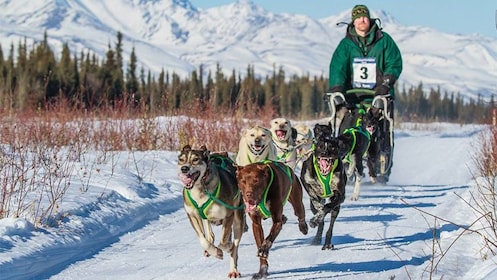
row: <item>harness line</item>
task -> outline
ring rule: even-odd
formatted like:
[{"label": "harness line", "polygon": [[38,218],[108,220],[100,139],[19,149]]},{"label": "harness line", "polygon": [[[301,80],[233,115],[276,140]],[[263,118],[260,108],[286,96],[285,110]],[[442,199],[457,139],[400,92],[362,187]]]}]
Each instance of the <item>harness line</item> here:
[{"label": "harness line", "polygon": [[291,192],[292,188],[292,179],[289,168],[291,168],[285,165],[284,164],[283,166],[281,162],[269,161],[271,160],[266,160],[262,162],[265,163],[268,167],[270,171],[270,175],[271,175],[269,182],[264,191],[263,196],[257,207],[259,211],[263,216],[264,220],[272,216],[270,212],[267,208],[266,206],[267,196],[269,189],[270,185],[271,186],[274,179],[274,172],[270,165],[268,163],[272,162],[281,169],[285,172],[290,179],[290,187],[288,192],[283,203],[283,205],[285,205]]}]

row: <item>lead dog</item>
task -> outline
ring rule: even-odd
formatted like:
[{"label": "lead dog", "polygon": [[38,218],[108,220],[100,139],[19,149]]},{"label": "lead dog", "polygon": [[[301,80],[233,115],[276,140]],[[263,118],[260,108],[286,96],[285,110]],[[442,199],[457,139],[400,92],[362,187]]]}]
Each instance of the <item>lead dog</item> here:
[{"label": "lead dog", "polygon": [[[228,274],[228,278],[237,278],[241,276],[237,268],[238,248],[245,224],[245,216],[243,208],[243,204],[236,180],[236,170],[230,158],[226,156],[210,154],[204,145],[198,150],[194,150],[187,144],[182,149],[178,157],[179,178],[184,184],[183,196],[186,213],[204,251],[204,255],[208,257],[212,255],[220,259],[223,259],[223,251],[230,253],[230,270]],[[220,244],[216,247],[214,243],[214,235],[210,224],[222,225]],[[233,232],[233,242],[231,237]]]},{"label": "lead dog", "polygon": [[270,130],[261,126],[256,125],[256,126],[242,130],[240,139],[239,144],[239,149],[236,158],[236,164],[242,166],[252,163],[267,160],[277,160],[277,155],[275,147],[272,142],[271,134]]},{"label": "lead dog", "polygon": [[[302,201],[303,195],[301,183],[298,178],[290,167],[280,162],[270,161],[266,161],[237,167],[236,175],[245,205],[245,212],[248,213],[252,221],[252,228],[258,251],[258,256],[260,260],[260,265],[259,272],[254,275],[253,279],[265,278],[268,274],[268,255],[269,251],[287,219],[283,214],[283,208],[287,200],[290,202],[298,219],[299,229],[304,235],[308,233],[308,228],[305,218],[305,209]],[[265,239],[262,224],[262,219],[272,218],[272,226],[269,234]]]},{"label": "lead dog", "polygon": [[295,139],[297,135],[297,131],[292,126],[290,120],[283,118],[275,118],[270,121],[270,129],[272,137],[273,142],[276,148],[277,158],[280,161],[288,165],[293,169],[297,166],[297,152],[296,148]]},{"label": "lead dog", "polygon": [[309,195],[311,210],[315,216],[310,221],[310,227],[318,227],[315,237],[312,242],[313,246],[321,244],[322,235],[324,226],[324,219],[326,214],[330,213],[330,223],[322,250],[335,248],[331,242],[334,224],[340,211],[340,207],[345,198],[345,187],[347,182],[347,178],[342,160],[344,155],[347,151],[345,147],[338,138],[332,136],[332,129],[331,124],[327,125],[316,124],[314,128],[315,140],[315,144],[314,149],[310,157],[304,161],[301,172],[301,178],[304,188]]}]

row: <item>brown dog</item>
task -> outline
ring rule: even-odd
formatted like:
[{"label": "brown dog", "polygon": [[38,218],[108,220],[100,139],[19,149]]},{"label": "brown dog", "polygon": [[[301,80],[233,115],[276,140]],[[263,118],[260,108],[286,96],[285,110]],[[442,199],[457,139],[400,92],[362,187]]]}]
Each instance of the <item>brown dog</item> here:
[{"label": "brown dog", "polygon": [[[233,161],[226,155],[218,154],[211,154],[203,145],[198,151],[187,145],[182,149],[178,158],[178,164],[179,176],[184,185],[184,205],[187,215],[204,251],[205,256],[213,255],[219,259],[223,259],[223,250],[230,253],[230,271],[227,277],[232,278],[240,277],[237,267],[238,249],[245,225],[245,216],[241,196],[239,192],[235,175],[236,171]],[[220,244],[216,248],[214,244],[214,235],[210,224],[222,225]]]},{"label": "brown dog", "polygon": [[[269,250],[281,230],[286,218],[283,214],[283,207],[287,200],[290,202],[298,219],[299,229],[303,234],[307,234],[308,228],[305,218],[305,209],[302,201],[303,197],[302,186],[298,178],[290,167],[280,162],[272,161],[267,161],[237,167],[236,175],[245,206],[245,212],[248,213],[252,221],[252,227],[254,236],[258,250],[258,256],[260,259],[260,268],[258,273],[253,276],[253,279],[265,278],[268,274],[268,263],[267,261]],[[273,223],[269,234],[264,240],[264,233],[261,220],[271,217]]]}]

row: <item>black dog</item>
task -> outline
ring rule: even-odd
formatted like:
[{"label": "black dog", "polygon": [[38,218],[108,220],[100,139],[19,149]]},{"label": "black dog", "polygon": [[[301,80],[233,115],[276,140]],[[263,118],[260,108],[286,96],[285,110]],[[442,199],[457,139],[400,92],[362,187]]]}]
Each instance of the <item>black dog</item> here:
[{"label": "black dog", "polygon": [[365,156],[369,148],[370,142],[370,135],[362,125],[362,119],[365,113],[361,110],[347,110],[343,121],[340,126],[340,134],[338,138],[341,142],[341,144],[346,146],[348,151],[344,159],[344,162],[347,176],[350,181],[355,180],[354,190],[350,200],[358,200],[364,171],[363,157]]},{"label": "black dog", "polygon": [[310,227],[318,227],[317,232],[312,244],[316,245],[321,244],[321,240],[324,226],[324,218],[327,213],[331,214],[330,226],[326,234],[325,242],[321,250],[333,249],[331,242],[333,227],[340,210],[340,206],[343,202],[345,198],[345,187],[347,182],[347,178],[342,160],[347,151],[345,147],[338,138],[332,136],[332,128],[331,124],[327,125],[316,124],[314,128],[315,144],[312,155],[304,161],[301,172],[301,178],[303,185],[309,196],[311,209],[314,215],[310,220]]},{"label": "black dog", "polygon": [[380,150],[378,138],[379,138],[379,130],[380,120],[383,116],[382,109],[371,107],[362,118],[362,125],[370,135],[370,142],[369,147],[367,153],[367,163],[368,171],[370,179],[373,184],[377,182],[377,174],[379,167],[379,150]]}]

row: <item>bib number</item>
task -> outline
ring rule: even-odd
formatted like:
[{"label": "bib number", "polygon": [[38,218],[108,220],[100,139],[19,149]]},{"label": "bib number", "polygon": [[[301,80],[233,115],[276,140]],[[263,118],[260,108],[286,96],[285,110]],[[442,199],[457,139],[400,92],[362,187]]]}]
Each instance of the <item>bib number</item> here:
[{"label": "bib number", "polygon": [[373,57],[367,57],[365,58],[354,58],[353,63],[353,88],[357,88],[372,89],[376,86],[376,59]]}]

